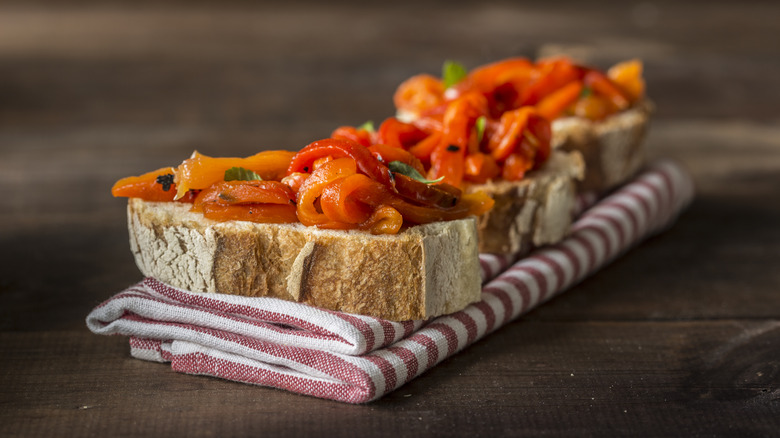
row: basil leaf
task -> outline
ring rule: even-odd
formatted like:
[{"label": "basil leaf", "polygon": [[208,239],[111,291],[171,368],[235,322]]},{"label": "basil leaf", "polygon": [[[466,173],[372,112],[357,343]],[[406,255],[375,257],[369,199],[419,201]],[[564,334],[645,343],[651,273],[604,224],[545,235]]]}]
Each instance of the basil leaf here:
[{"label": "basil leaf", "polygon": [[442,69],[442,79],[445,89],[449,88],[462,80],[467,76],[468,72],[463,65],[454,61],[448,60],[444,62]]},{"label": "basil leaf", "polygon": [[258,174],[251,170],[241,167],[233,167],[226,170],[224,176],[224,181],[242,181],[263,180]]},{"label": "basil leaf", "polygon": [[406,176],[423,183],[427,184],[436,183],[442,181],[444,177],[443,176],[434,180],[428,180],[424,177],[413,167],[407,164],[400,161],[393,161],[388,164],[388,166],[391,172],[398,173]]},{"label": "basil leaf", "polygon": [[475,126],[476,126],[477,132],[476,130],[478,141],[478,142],[482,142],[484,136],[486,125],[487,120],[485,116],[481,116],[477,118]]},{"label": "basil leaf", "polygon": [[364,130],[374,134],[375,130],[375,129],[372,121],[366,121],[365,123],[358,127],[357,126],[357,130]]}]

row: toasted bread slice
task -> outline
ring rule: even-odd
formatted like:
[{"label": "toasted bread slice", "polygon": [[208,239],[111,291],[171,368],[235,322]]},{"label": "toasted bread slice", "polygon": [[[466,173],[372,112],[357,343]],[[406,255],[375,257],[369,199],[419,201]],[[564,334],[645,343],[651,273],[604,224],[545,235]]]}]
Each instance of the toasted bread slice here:
[{"label": "toasted bread slice", "polygon": [[638,172],[645,162],[644,139],[648,128],[652,106],[648,101],[635,107],[608,117],[602,121],[592,121],[588,119],[576,117],[568,117],[555,120],[552,124],[552,148],[564,151],[577,151],[583,154],[586,169],[584,178],[578,185],[578,192],[592,191],[602,193],[610,190],[625,182]]},{"label": "toasted bread slice", "polygon": [[144,275],[153,277],[172,286],[196,292],[211,292],[252,296],[274,297],[329,309],[399,321],[424,319],[457,311],[480,299],[481,283],[477,246],[476,222],[472,218],[413,226],[396,235],[375,235],[357,231],[323,230],[298,224],[262,224],[238,221],[218,222],[206,219],[199,213],[190,212],[190,205],[172,202],[150,202],[134,198],[127,203],[131,248],[138,266]]},{"label": "toasted bread slice", "polygon": [[526,178],[515,182],[500,180],[469,186],[468,191],[484,190],[495,200],[494,208],[478,218],[480,253],[523,254],[536,247],[561,241],[567,233],[573,218],[572,215],[576,198],[576,180],[582,179],[585,168],[580,152],[566,152],[554,151],[549,160],[539,169],[529,173]]}]

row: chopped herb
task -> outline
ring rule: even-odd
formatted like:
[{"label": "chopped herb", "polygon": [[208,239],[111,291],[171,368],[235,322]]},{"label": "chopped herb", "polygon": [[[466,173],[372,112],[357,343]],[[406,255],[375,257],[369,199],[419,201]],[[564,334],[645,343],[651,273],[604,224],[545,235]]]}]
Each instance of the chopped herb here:
[{"label": "chopped herb", "polygon": [[162,185],[163,192],[164,191],[169,191],[171,187],[174,183],[174,175],[172,174],[163,174],[165,175],[161,175],[157,176],[156,181],[157,183]]},{"label": "chopped herb", "polygon": [[240,167],[233,167],[225,171],[224,178],[225,181],[242,181],[263,180],[258,174],[251,170]]},{"label": "chopped herb", "polygon": [[467,71],[463,65],[454,61],[448,60],[444,62],[442,69],[442,78],[443,84],[445,88],[449,88],[454,85],[463,80],[467,75]]},{"label": "chopped herb", "polygon": [[476,126],[477,132],[476,130],[478,142],[482,142],[484,136],[486,125],[487,120],[485,116],[481,116],[477,118],[475,126]]},{"label": "chopped herb", "polygon": [[374,134],[375,130],[375,129],[372,121],[366,121],[366,122],[361,125],[362,126],[357,127],[357,130],[364,130]]},{"label": "chopped herb", "polygon": [[447,146],[446,150],[450,152],[456,152],[460,151],[460,147],[459,146],[450,144],[451,145]]},{"label": "chopped herb", "polygon": [[388,166],[391,172],[393,172],[401,174],[421,182],[428,184],[439,182],[445,177],[443,177],[434,180],[430,180],[426,179],[413,167],[407,164],[400,161],[391,161]]},{"label": "chopped herb", "polygon": [[583,87],[579,97],[582,98],[589,97],[592,93],[592,91],[590,87]]}]

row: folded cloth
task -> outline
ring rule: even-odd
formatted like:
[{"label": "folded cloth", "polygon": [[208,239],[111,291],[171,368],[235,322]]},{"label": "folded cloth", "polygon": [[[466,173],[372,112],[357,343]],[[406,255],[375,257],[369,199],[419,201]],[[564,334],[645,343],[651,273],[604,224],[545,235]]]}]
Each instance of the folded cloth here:
[{"label": "folded cloth", "polygon": [[426,321],[392,322],[370,317],[326,310],[278,299],[195,293],[173,288],[150,277],[117,294],[95,308],[87,317],[87,325],[94,333],[130,336],[131,353],[135,358],[170,363],[174,370],[189,374],[206,375],[247,383],[279,388],[303,394],[352,403],[362,403],[375,400],[392,391],[474,342],[592,274],[632,246],[670,225],[693,197],[693,184],[687,173],[674,162],[661,162],[653,165],[629,183],[580,214],[567,238],[558,244],[542,248],[515,262],[511,256],[480,255],[483,280],[482,300],[461,311]]}]

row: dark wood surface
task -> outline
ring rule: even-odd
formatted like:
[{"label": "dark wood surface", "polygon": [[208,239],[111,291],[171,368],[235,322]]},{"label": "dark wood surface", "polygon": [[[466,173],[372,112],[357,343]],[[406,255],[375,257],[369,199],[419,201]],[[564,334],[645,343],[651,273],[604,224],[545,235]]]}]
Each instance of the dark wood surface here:
[{"label": "dark wood surface", "polygon": [[[689,4],[677,2],[548,3],[386,2],[382,5],[299,3],[232,4],[127,2],[61,4],[19,1],[0,4],[0,306],[0,436],[447,436],[573,435],[578,436],[767,436],[780,434],[780,105],[780,52],[777,48],[780,3],[728,2]],[[83,320],[93,306],[140,277],[128,250],[123,201],[111,198],[109,188],[116,179],[178,162],[196,149],[208,154],[242,156],[267,148],[298,148],[329,133],[335,126],[381,119],[392,113],[391,95],[396,85],[414,72],[437,73],[443,60],[456,59],[470,66],[514,55],[528,56],[562,49],[579,54],[600,67],[631,56],[644,59],[650,94],[659,107],[647,142],[652,156],[677,158],[690,169],[697,183],[697,199],[671,230],[648,241],[590,279],[455,356],[378,402],[354,406],[214,379],[175,374],[168,366],[131,359],[125,338],[91,335]]]}]

